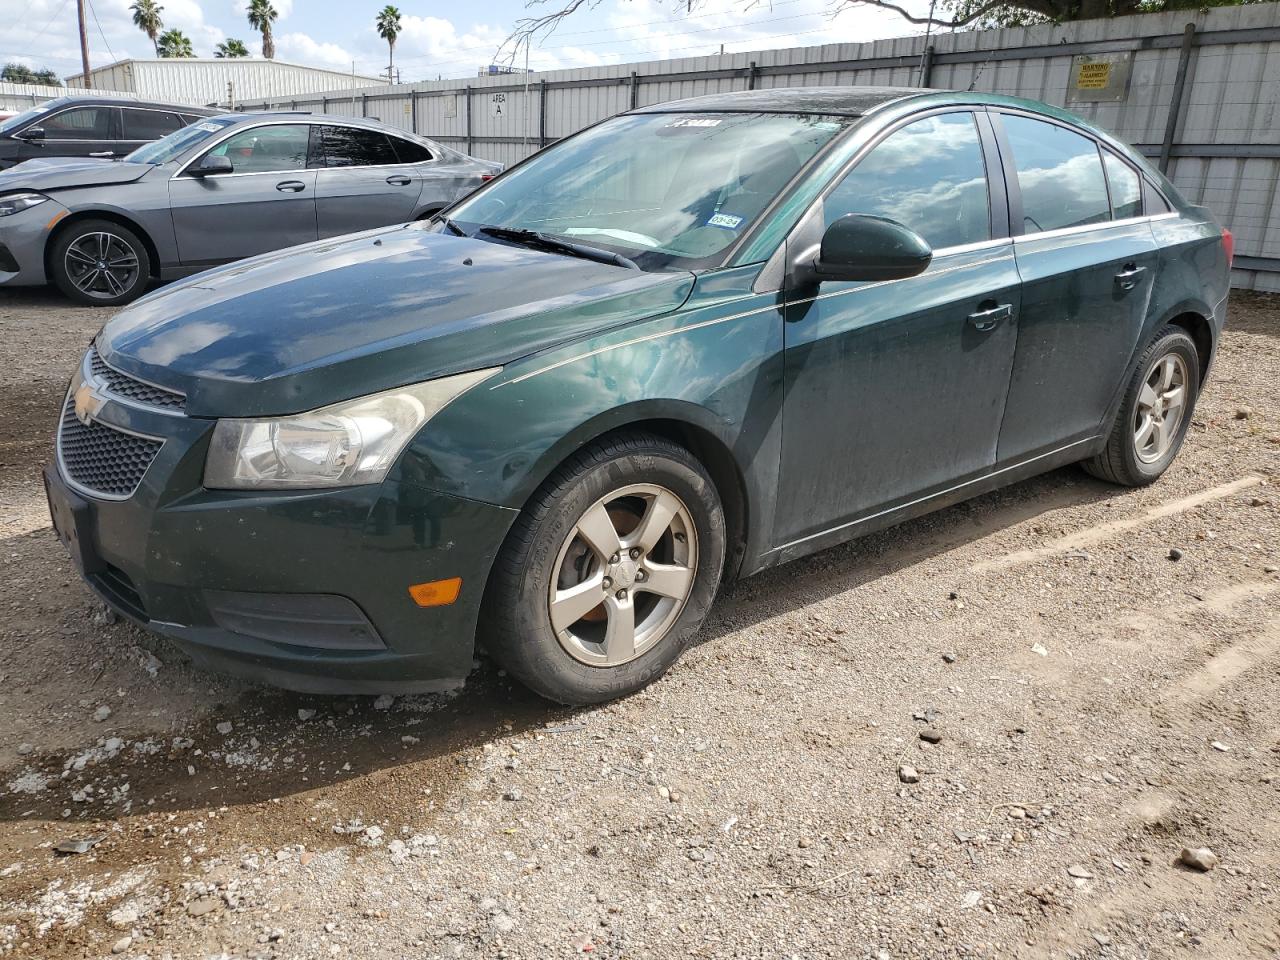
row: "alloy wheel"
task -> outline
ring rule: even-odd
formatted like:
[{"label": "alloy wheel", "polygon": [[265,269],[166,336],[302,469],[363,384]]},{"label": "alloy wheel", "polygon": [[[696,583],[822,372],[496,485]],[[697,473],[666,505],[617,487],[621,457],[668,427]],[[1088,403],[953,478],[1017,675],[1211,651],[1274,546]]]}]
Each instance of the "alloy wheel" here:
[{"label": "alloy wheel", "polygon": [[140,264],[137,254],[125,240],[115,234],[104,232],[92,232],[77,238],[67,248],[64,260],[67,275],[78,290],[87,296],[99,299],[114,299],[130,290],[137,281]]},{"label": "alloy wheel", "polygon": [[693,589],[697,570],[698,548],[696,529],[687,506],[672,491],[655,484],[634,484],[604,496],[585,511],[563,543],[557,559],[548,599],[548,611],[552,627],[562,647],[574,658],[591,666],[612,667],[631,661],[654,647],[676,623]]},{"label": "alloy wheel", "polygon": [[1135,413],[1134,432],[1135,453],[1143,463],[1154,463],[1166,455],[1177,438],[1186,411],[1188,372],[1185,362],[1179,354],[1169,352],[1156,363],[1147,377],[1139,394]]}]

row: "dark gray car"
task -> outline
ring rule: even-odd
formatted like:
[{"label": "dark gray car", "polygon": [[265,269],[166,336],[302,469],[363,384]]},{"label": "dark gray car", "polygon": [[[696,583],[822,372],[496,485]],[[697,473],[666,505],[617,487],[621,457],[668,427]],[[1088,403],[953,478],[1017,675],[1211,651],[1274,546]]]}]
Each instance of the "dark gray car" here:
[{"label": "dark gray car", "polygon": [[0,123],[0,171],[28,160],[55,157],[122,157],[144,145],[222,111],[156,102],[84,95],[58,98],[31,108]]},{"label": "dark gray car", "polygon": [[152,279],[168,280],[249,256],[320,239],[426,217],[452,203],[501,170],[498,164],[473,158],[375,121],[296,114],[230,114],[207,118],[137,150],[120,161],[66,158],[28,161],[0,175],[0,287],[54,283],[74,301],[104,305],[124,304],[143,294]]}]

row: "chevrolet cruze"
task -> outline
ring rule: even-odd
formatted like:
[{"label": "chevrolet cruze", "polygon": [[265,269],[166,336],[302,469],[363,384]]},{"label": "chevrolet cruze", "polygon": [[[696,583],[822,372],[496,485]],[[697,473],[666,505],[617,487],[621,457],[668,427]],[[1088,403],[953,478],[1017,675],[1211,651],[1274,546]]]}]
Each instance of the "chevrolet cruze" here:
[{"label": "chevrolet cruze", "polygon": [[258,257],[161,290],[116,315],[96,337],[70,383],[46,480],[54,525],[92,588],[117,610],[175,641],[202,664],[296,689],[339,692],[427,690],[464,679],[478,643],[538,693],[571,704],[626,695],[663,673],[697,635],[720,584],[1073,461],[1115,484],[1147,485],[1167,469],[1179,449],[1225,321],[1231,236],[1123,143],[1047,105],[990,95],[876,88],[756,90],[646,107],[602,122],[537,154],[428,222],[385,228]]}]

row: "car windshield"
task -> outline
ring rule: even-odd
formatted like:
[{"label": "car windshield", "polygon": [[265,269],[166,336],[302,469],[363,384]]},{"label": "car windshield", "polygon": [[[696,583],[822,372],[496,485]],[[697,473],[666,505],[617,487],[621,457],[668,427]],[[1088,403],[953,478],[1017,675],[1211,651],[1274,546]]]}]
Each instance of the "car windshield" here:
[{"label": "car windshield", "polygon": [[0,133],[8,133],[18,129],[35,118],[47,112],[50,108],[46,104],[28,109],[0,123]]},{"label": "car windshield", "polygon": [[142,163],[157,165],[166,163],[177,158],[193,147],[207,140],[235,122],[236,118],[226,117],[201,121],[173,132],[153,142],[146,144],[124,157],[125,162]]},{"label": "car windshield", "polygon": [[512,241],[511,230],[531,231],[622,255],[646,271],[697,269],[717,265],[732,244],[747,233],[797,172],[849,122],[849,118],[751,113],[663,113],[620,116],[599,125],[529,160],[448,212],[450,222],[468,234],[494,238],[482,228],[502,227],[499,241]]}]

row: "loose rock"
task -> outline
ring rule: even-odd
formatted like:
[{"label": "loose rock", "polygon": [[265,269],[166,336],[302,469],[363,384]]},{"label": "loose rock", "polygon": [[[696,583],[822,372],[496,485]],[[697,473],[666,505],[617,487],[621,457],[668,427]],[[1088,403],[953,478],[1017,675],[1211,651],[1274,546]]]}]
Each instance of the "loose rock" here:
[{"label": "loose rock", "polygon": [[1208,847],[1192,848],[1184,847],[1181,851],[1179,859],[1182,864],[1190,868],[1203,872],[1212,871],[1220,862],[1220,858]]},{"label": "loose rock", "polygon": [[907,784],[914,784],[919,782],[920,776],[917,770],[912,765],[903,764],[898,769],[898,777],[901,782]]}]

